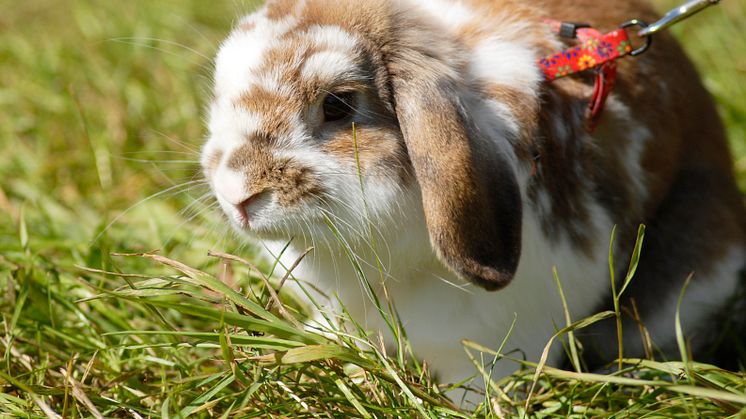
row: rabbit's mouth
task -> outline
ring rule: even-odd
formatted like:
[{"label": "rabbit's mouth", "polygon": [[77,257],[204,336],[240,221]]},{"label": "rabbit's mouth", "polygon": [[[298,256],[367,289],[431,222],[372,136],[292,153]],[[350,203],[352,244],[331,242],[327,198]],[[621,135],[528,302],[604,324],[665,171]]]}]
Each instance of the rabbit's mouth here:
[{"label": "rabbit's mouth", "polygon": [[324,212],[320,209],[317,201],[314,197],[310,196],[297,200],[291,205],[284,204],[282,195],[276,191],[266,190],[252,195],[248,198],[238,203],[229,202],[217,193],[216,197],[223,211],[236,231],[263,239],[289,239],[295,236],[312,234],[324,225]]}]

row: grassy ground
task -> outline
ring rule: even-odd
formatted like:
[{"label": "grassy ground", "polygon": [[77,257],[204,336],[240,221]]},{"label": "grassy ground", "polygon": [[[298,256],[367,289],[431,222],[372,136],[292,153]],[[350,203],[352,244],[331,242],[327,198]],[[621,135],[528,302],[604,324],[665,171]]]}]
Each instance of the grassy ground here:
[{"label": "grassy ground", "polygon": [[[210,248],[252,259],[253,250],[237,242],[211,213],[196,167],[203,129],[202,109],[209,84],[210,56],[236,17],[253,6],[248,2],[160,1],[101,2],[28,0],[5,8],[0,15],[0,350],[0,415],[27,417],[142,417],[231,416],[287,417],[510,416],[526,413],[535,417],[660,416],[678,415],[684,417],[746,415],[746,376],[701,364],[626,360],[621,372],[600,375],[544,368],[536,375],[535,363],[489,388],[495,400],[477,407],[459,407],[447,400],[422,367],[407,361],[407,349],[388,354],[352,325],[335,343],[296,327],[300,314],[291,305],[280,311],[263,284],[272,267],[207,255]],[[737,0],[728,0],[675,30],[699,66],[727,124],[742,186],[746,189],[746,10]],[[494,357],[489,350],[473,345],[468,349],[477,357]],[[158,248],[162,256],[117,255],[147,252]],[[661,9],[678,2],[658,0]]]}]

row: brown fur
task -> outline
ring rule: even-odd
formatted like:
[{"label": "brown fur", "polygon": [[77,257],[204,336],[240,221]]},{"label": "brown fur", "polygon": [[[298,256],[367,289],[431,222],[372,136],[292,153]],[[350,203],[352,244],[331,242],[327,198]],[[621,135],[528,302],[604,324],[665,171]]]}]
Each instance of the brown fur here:
[{"label": "brown fur", "polygon": [[303,104],[295,98],[286,96],[281,96],[261,88],[256,87],[241,96],[237,105],[262,117],[261,133],[273,133],[274,136],[286,134],[292,130],[291,119],[292,115],[301,111]]},{"label": "brown fur", "polygon": [[298,2],[297,0],[275,0],[275,1],[268,3],[267,12],[267,18],[271,20],[279,20],[284,18],[288,16],[295,7],[297,6]]},{"label": "brown fur", "polygon": [[308,169],[301,166],[289,159],[277,159],[267,152],[265,147],[256,146],[265,142],[261,140],[248,142],[236,150],[227,162],[227,166],[232,169],[244,173],[247,181],[246,188],[250,195],[258,194],[268,190],[276,192],[280,204],[287,207],[291,207],[303,199],[320,191],[318,182]]},{"label": "brown fur", "polygon": [[406,182],[411,182],[411,173],[406,152],[403,146],[403,140],[398,136],[394,136],[390,127],[382,128],[363,125],[356,130],[354,136],[347,128],[323,144],[323,150],[343,160],[347,160],[356,164],[358,159],[365,175],[371,175],[381,174],[385,175],[394,174],[393,181]]}]

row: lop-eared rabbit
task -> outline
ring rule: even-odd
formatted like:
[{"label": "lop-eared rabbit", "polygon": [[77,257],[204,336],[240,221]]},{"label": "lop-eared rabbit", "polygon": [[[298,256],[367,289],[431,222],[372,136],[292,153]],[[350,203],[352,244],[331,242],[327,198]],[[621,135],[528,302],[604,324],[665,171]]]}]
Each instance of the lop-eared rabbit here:
[{"label": "lop-eared rabbit", "polygon": [[[608,251],[612,227],[618,226],[615,247],[617,277],[623,277],[639,224],[648,225],[638,272],[623,296],[624,307],[634,302],[655,343],[665,351],[674,348],[674,318],[677,299],[688,274],[695,273],[682,305],[681,319],[695,349],[704,342],[711,314],[736,290],[740,270],[744,267],[746,218],[722,126],[713,103],[689,60],[668,34],[659,34],[648,53],[619,60],[618,78],[596,131],[587,130],[587,107],[593,84],[592,73],[546,82],[536,61],[573,43],[558,36],[544,20],[583,21],[606,33],[630,18],[657,19],[649,6],[638,1],[384,0],[276,0],[242,19],[218,50],[209,115],[209,137],[202,151],[203,170],[228,220],[238,232],[258,239],[288,267],[310,246],[314,248],[293,273],[328,296],[322,309],[338,314],[336,295],[354,318],[373,330],[388,332],[355,268],[357,264],[380,298],[384,282],[416,353],[446,381],[458,380],[476,372],[461,346],[464,338],[497,349],[515,317],[516,325],[505,351],[518,347],[529,360],[538,360],[546,342],[566,320],[551,268],[556,267],[574,321],[610,306]],[[616,356],[616,325],[611,321],[590,328],[583,340],[587,356],[604,362]],[[643,350],[636,323],[625,316],[625,350],[630,356]],[[509,373],[517,365],[501,360],[496,374]],[[561,361],[562,348],[553,348],[549,363]]]}]

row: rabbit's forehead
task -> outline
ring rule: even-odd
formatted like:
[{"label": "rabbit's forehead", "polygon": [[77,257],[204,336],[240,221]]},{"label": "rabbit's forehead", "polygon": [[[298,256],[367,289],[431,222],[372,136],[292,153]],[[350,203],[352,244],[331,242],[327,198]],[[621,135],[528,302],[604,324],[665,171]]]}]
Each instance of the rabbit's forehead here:
[{"label": "rabbit's forehead", "polygon": [[335,25],[300,25],[292,16],[276,21],[259,19],[246,31],[241,24],[222,45],[216,58],[215,77],[215,97],[217,101],[231,102],[244,101],[247,93],[255,89],[275,92],[284,96],[294,96],[302,100],[339,79],[362,77],[360,69],[361,53],[356,36]]}]

